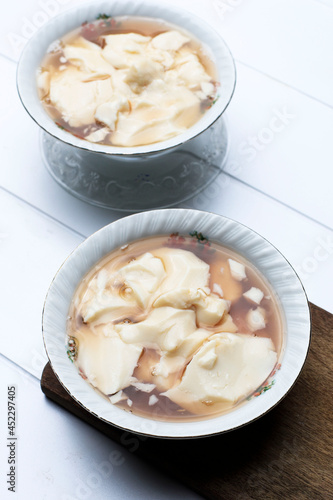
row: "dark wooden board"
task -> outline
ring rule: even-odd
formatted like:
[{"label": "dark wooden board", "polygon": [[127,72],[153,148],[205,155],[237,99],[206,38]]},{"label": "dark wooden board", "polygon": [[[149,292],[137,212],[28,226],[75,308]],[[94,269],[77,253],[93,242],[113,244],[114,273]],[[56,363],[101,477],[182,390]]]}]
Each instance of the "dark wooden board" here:
[{"label": "dark wooden board", "polygon": [[312,340],[309,354],[304,369],[292,390],[276,408],[255,422],[235,431],[209,438],[189,440],[167,440],[141,437],[121,430],[103,422],[85,410],[73,400],[58,381],[48,363],[44,369],[41,386],[45,395],[126,448],[149,462],[176,477],[205,498],[217,500],[274,500],[333,499],[333,352],[333,315],[311,304],[312,320]]}]

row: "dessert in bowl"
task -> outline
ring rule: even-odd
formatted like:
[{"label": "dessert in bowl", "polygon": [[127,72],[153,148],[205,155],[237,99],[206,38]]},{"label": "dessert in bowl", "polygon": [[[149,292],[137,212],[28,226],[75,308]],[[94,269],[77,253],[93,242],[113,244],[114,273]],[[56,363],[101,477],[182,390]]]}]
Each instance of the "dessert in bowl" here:
[{"label": "dessert in bowl", "polygon": [[119,220],[100,230],[79,246],[61,267],[48,292],[43,315],[44,342],[51,364],[61,383],[77,401],[100,418],[127,430],[159,437],[195,437],[216,434],[239,427],[259,417],[277,404],[293,385],[305,361],[310,341],[310,322],[308,305],[303,288],[289,264],[271,244],[245,226],[221,216],[192,210],[175,209],[142,213]]},{"label": "dessert in bowl", "polygon": [[[228,105],[233,94],[235,83],[235,69],[232,57],[222,37],[207,24],[191,13],[165,4],[157,5],[148,1],[140,2],[125,1],[109,3],[96,3],[68,11],[48,22],[28,43],[20,59],[17,77],[18,89],[23,104],[34,120],[47,132],[66,143],[91,151],[128,157],[135,155],[158,153],[177,147],[203,132],[221,115]],[[87,108],[93,108],[91,114],[101,127],[87,133],[86,137],[103,128],[113,129],[115,119],[122,121],[129,107],[150,108],[152,117],[159,101],[166,111],[173,105],[164,100],[163,92],[158,86],[165,88],[166,93],[174,93],[174,101],[179,107],[186,98],[194,115],[203,100],[211,105],[197,122],[192,125],[190,116],[183,120],[188,123],[182,126],[180,116],[178,130],[169,132],[165,130],[160,136],[153,137],[149,144],[140,144],[140,138],[126,135],[121,128],[113,144],[93,139],[82,139],[62,129],[67,122],[68,127],[82,127],[90,125],[91,116],[87,117],[87,109],[80,109],[71,99],[76,99],[74,83]],[[40,99],[50,92],[51,80],[51,104],[62,110],[62,127],[58,126],[45,110]],[[91,93],[102,95],[101,101],[91,103],[89,92],[81,88],[91,88]],[[53,66],[53,74],[44,66],[46,53],[50,56],[49,65]],[[185,110],[175,107],[174,115]],[[206,72],[208,66],[213,67],[210,71],[214,76]],[[91,35],[91,31],[97,32],[95,39]],[[68,91],[67,98],[61,95]],[[58,41],[65,36],[65,42]],[[145,89],[145,95],[138,99]],[[156,93],[160,89],[160,98]],[[167,119],[175,117],[170,114]]]}]

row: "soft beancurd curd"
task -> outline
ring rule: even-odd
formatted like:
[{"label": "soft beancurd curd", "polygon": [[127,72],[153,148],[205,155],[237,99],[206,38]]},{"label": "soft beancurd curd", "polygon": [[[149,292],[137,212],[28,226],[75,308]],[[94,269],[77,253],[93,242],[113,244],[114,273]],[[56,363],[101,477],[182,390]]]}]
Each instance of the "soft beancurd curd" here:
[{"label": "soft beancurd curd", "polygon": [[276,295],[259,271],[238,254],[218,244],[210,242],[199,233],[195,232],[188,236],[173,235],[153,237],[133,242],[112,252],[101,260],[84,278],[77,289],[70,308],[68,322],[68,355],[75,364],[81,376],[112,404],[139,415],[159,420],[182,421],[209,418],[225,413],[270,388],[269,378],[279,366],[284,346],[284,323]]},{"label": "soft beancurd curd", "polygon": [[122,17],[112,18],[101,14],[98,20],[83,25],[52,44],[42,62],[37,77],[39,95],[45,109],[60,127],[77,136],[92,142],[117,146],[130,147],[150,144],[169,139],[185,131],[200,119],[202,115],[215,101],[218,84],[215,65],[206,48],[188,32],[160,20],[137,17]]}]

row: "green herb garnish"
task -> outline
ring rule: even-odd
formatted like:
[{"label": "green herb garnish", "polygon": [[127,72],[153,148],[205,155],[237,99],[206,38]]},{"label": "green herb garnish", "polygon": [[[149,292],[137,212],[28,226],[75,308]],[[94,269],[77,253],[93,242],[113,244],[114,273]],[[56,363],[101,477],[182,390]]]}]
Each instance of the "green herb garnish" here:
[{"label": "green herb garnish", "polygon": [[104,20],[109,19],[112,17],[106,14],[99,14],[96,19],[99,20]]},{"label": "green herb garnish", "polygon": [[72,363],[76,358],[77,354],[77,345],[76,340],[72,337],[70,337],[68,341],[68,346],[67,353],[68,357]]},{"label": "green herb garnish", "polygon": [[209,239],[207,237],[203,236],[204,235],[200,232],[194,231],[191,233],[189,233],[191,237],[195,237],[198,241],[199,243],[204,244],[209,244],[210,246]]}]

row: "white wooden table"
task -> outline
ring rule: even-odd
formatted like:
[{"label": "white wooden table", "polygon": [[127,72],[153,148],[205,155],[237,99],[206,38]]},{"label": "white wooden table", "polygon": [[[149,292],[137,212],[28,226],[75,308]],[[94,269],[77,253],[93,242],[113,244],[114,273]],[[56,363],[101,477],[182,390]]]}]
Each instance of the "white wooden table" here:
[{"label": "white wooden table", "polygon": [[[0,210],[1,308],[0,361],[0,498],[63,500],[103,499],[196,499],[197,495],[140,461],[127,450],[118,446],[44,397],[40,390],[39,380],[46,361],[41,334],[41,315],[44,297],[51,279],[67,255],[90,233],[126,214],[92,207],[70,196],[53,181],[42,164],[39,143],[39,129],[27,115],[18,98],[15,82],[16,64],[24,44],[34,31],[52,16],[81,2],[77,0],[18,0],[4,3],[0,20],[0,107]],[[333,0],[214,0],[203,2],[192,0],[169,0],[195,11],[221,32],[236,59],[238,78],[236,92],[227,113],[231,147],[226,169],[213,184],[195,198],[181,205],[215,212],[236,219],[253,228],[279,248],[299,273],[311,301],[333,313],[332,285],[333,275],[333,109],[333,67],[332,60],[333,38]],[[6,446],[7,426],[7,385],[17,386],[17,462],[16,495],[7,490],[8,450]]]}]

